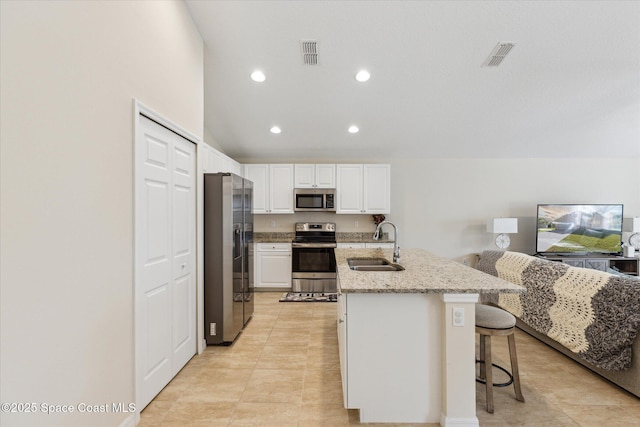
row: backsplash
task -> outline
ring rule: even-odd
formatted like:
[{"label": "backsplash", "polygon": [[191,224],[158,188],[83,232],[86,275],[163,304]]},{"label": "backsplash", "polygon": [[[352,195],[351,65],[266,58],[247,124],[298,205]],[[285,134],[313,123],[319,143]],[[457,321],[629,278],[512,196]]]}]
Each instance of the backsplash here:
[{"label": "backsplash", "polygon": [[[380,240],[373,240],[373,232],[336,232],[336,241],[340,243],[345,242],[363,242],[367,243],[377,242],[382,243],[393,242],[389,238],[389,234],[385,232],[381,233]],[[262,243],[267,242],[272,243],[291,242],[295,236],[295,233],[291,232],[253,232],[253,238],[255,243]]]}]

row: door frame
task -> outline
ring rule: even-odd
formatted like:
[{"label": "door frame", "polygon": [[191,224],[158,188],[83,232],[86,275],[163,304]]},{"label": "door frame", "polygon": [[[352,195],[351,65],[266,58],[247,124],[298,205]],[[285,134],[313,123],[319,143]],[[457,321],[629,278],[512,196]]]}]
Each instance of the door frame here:
[{"label": "door frame", "polygon": [[136,167],[138,161],[144,154],[144,140],[141,136],[140,117],[144,116],[195,144],[196,160],[196,204],[195,208],[196,216],[196,348],[197,354],[201,354],[207,346],[204,340],[203,271],[203,221],[202,217],[203,201],[203,155],[202,141],[194,135],[150,108],[134,98],[133,103],[134,140],[133,177],[133,214],[134,218],[133,265],[133,291],[132,289],[134,323],[133,327],[134,345],[134,396],[136,404],[136,424],[140,418],[140,394],[139,374],[142,369],[141,350],[141,340],[139,328],[142,323],[139,310],[136,305],[138,285],[141,279],[141,271],[137,268],[138,262],[142,256],[140,242],[141,220],[137,203],[137,195],[141,192],[139,187],[142,180],[142,171]]}]

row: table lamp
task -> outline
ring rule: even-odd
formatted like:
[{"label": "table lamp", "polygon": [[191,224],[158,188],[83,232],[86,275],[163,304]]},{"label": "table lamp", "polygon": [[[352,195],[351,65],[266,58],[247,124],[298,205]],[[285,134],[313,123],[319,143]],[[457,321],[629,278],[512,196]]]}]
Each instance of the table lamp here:
[{"label": "table lamp", "polygon": [[517,218],[494,218],[487,223],[487,232],[498,234],[498,236],[496,236],[495,243],[498,248],[504,250],[510,245],[510,239],[507,233],[517,233]]}]

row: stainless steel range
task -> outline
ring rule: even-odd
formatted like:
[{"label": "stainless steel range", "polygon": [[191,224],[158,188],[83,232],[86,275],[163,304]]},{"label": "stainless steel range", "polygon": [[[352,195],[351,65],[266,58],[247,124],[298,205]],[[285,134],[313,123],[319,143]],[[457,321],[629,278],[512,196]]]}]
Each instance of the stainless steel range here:
[{"label": "stainless steel range", "polygon": [[304,223],[296,223],[295,230],[295,237],[292,243],[292,291],[302,293],[337,293],[337,274],[334,249],[337,245],[336,240],[335,223],[316,223],[306,222]]}]

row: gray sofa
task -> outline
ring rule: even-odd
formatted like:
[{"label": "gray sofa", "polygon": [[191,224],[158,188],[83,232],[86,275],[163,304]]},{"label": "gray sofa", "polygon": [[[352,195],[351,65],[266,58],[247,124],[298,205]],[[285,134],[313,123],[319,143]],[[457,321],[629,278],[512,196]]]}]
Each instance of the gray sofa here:
[{"label": "gray sofa", "polygon": [[517,327],[528,333],[640,398],[640,279],[576,267],[515,252],[485,251],[481,255],[476,269],[526,287],[526,293],[485,297],[482,302],[495,304],[517,316]]}]

